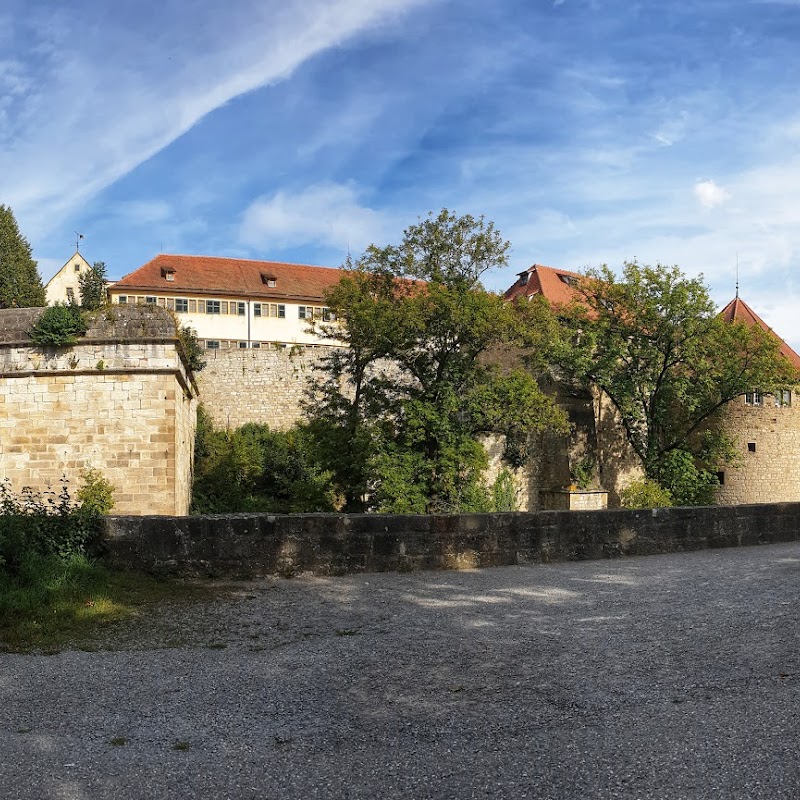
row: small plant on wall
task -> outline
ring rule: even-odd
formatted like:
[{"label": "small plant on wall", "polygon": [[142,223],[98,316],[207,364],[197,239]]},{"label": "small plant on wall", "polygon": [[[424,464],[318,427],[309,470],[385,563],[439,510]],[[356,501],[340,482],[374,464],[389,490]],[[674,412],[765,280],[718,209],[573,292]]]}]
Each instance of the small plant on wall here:
[{"label": "small plant on wall", "polygon": [[74,345],[80,337],[86,333],[87,327],[86,315],[79,306],[70,304],[57,304],[47,307],[29,332],[32,341],[38,345],[49,347],[64,347]]},{"label": "small plant on wall", "polygon": [[577,489],[586,490],[593,488],[597,485],[597,481],[596,477],[597,467],[595,460],[590,456],[586,456],[572,465],[571,470],[572,483]]}]

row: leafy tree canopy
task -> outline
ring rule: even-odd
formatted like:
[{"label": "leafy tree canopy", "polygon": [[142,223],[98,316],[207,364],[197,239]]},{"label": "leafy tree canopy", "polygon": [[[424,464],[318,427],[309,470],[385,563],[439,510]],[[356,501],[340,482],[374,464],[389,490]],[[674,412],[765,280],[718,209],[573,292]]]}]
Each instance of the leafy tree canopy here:
[{"label": "leafy tree canopy", "polygon": [[716,482],[715,469],[732,457],[731,444],[719,426],[720,413],[729,401],[756,388],[768,393],[792,385],[798,377],[792,364],[780,354],[777,337],[758,327],[722,321],[701,278],[689,279],[676,267],[648,266],[634,262],[625,264],[620,279],[607,266],[590,272],[577,286],[578,302],[562,313],[567,334],[558,359],[569,375],[598,386],[606,393],[618,411],[631,446],[642,461],[647,477],[660,481],[678,503],[710,502]]},{"label": "leafy tree canopy", "polygon": [[37,268],[37,263],[32,257],[31,247],[27,240],[20,232],[11,208],[0,204],[0,308],[40,307],[46,305],[45,294]]},{"label": "leafy tree canopy", "polygon": [[489,356],[494,350],[514,348],[531,360],[543,358],[553,329],[553,319],[544,303],[526,304],[523,314],[480,286],[480,279],[489,270],[506,266],[509,245],[485,219],[454,215],[446,209],[407,229],[399,246],[370,247],[325,299],[338,318],[338,324],[320,324],[321,333],[347,347],[331,356],[313,386],[307,408],[325,464],[335,476],[347,510],[376,509],[411,512],[489,510],[491,503],[482,479],[487,457],[477,437],[488,432],[526,434],[548,428],[567,429],[567,422],[561,411],[541,392],[532,374],[521,364],[501,366]]}]

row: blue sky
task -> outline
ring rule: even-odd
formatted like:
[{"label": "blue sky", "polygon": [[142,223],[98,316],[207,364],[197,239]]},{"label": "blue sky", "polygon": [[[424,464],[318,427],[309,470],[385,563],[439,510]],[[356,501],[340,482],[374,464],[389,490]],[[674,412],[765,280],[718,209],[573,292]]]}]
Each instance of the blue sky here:
[{"label": "blue sky", "polygon": [[698,0],[692,3],[579,0],[208,0],[71,1],[5,0],[0,7],[0,202],[12,206],[46,280],[70,256],[79,230],[87,259],[106,261],[112,277],[121,277],[161,251],[274,259],[336,266],[368,245],[398,242],[405,227],[440,207],[490,218],[512,244],[511,267],[487,279],[488,288],[503,290],[533,262],[577,270],[605,263],[616,268],[626,259],[679,265],[688,275],[703,273],[720,305],[733,297],[738,253],[742,297],[797,349],[800,345],[800,149],[800,0]]}]

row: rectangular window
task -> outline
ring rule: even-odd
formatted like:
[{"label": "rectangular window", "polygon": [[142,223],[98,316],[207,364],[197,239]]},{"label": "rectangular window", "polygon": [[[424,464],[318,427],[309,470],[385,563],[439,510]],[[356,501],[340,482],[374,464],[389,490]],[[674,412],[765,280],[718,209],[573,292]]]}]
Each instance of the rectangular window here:
[{"label": "rectangular window", "polygon": [[261,317],[262,306],[261,303],[254,303],[253,306],[253,316],[256,317]]},{"label": "rectangular window", "polygon": [[221,304],[219,300],[207,300],[206,303],[206,313],[211,314],[221,314]]},{"label": "rectangular window", "polygon": [[752,406],[762,406],[762,396],[760,391],[756,390],[745,394],[745,404]]},{"label": "rectangular window", "polygon": [[175,311],[180,313],[184,313],[188,312],[188,300],[183,298],[175,298]]},{"label": "rectangular window", "polygon": [[245,341],[239,341],[238,345],[239,349],[247,349],[248,345],[249,344]]},{"label": "rectangular window", "polygon": [[118,303],[121,304],[127,304],[128,302],[128,297],[124,295],[120,295],[118,298]]},{"label": "rectangular window", "polygon": [[80,272],[80,263],[75,263],[74,266],[74,272]]},{"label": "rectangular window", "polygon": [[175,309],[175,300],[172,298],[168,298],[167,301],[167,308],[174,311]]},{"label": "rectangular window", "polygon": [[236,304],[237,314],[237,315],[242,316],[246,315],[245,314],[245,303],[243,302],[239,302]]},{"label": "rectangular window", "polygon": [[336,320],[336,313],[332,312],[330,308],[324,307],[322,310],[322,317],[324,321],[328,322]]},{"label": "rectangular window", "polygon": [[774,400],[776,407],[791,407],[791,391],[786,390],[776,392]]},{"label": "rectangular window", "polygon": [[74,302],[74,289],[71,287],[67,287],[66,292],[67,299],[70,303]]},{"label": "rectangular window", "polygon": [[158,305],[163,308],[167,307],[166,306],[166,299],[162,297],[158,299]]},{"label": "rectangular window", "polygon": [[206,340],[206,349],[220,349],[220,340]]},{"label": "rectangular window", "polygon": [[[197,310],[197,301],[193,299],[188,301],[188,311],[191,313],[195,313]],[[176,309],[180,311],[180,308]]]},{"label": "rectangular window", "polygon": [[261,343],[259,342],[252,342],[251,344],[251,348],[258,349],[260,349],[261,345]]},{"label": "rectangular window", "polygon": [[171,282],[174,281],[174,272],[166,272],[165,275],[166,280]]},{"label": "rectangular window", "polygon": [[298,309],[298,315],[299,319],[306,319],[307,317],[306,313],[308,309],[304,306],[299,306]]},{"label": "rectangular window", "polygon": [[145,299],[145,303],[149,305],[155,305],[157,302],[157,298],[154,296],[146,296]]},{"label": "rectangular window", "polygon": [[228,314],[229,312],[229,305],[228,301],[221,301],[220,305],[221,309],[220,310],[222,314]]},{"label": "rectangular window", "polygon": [[277,314],[278,318],[285,318],[286,314],[286,309],[285,305],[281,304],[279,304],[277,308]]}]

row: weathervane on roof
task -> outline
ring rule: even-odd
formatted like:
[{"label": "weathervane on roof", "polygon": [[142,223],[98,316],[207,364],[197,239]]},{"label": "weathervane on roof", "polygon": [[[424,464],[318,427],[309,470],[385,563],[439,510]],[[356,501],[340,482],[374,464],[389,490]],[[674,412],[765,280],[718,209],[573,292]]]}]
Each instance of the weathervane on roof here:
[{"label": "weathervane on roof", "polygon": [[83,234],[79,233],[75,230],[76,238],[76,252],[80,252],[79,251],[80,240],[84,238]]},{"label": "weathervane on roof", "polygon": [[737,300],[739,296],[739,256],[737,250],[736,257],[736,275],[735,296]]}]

